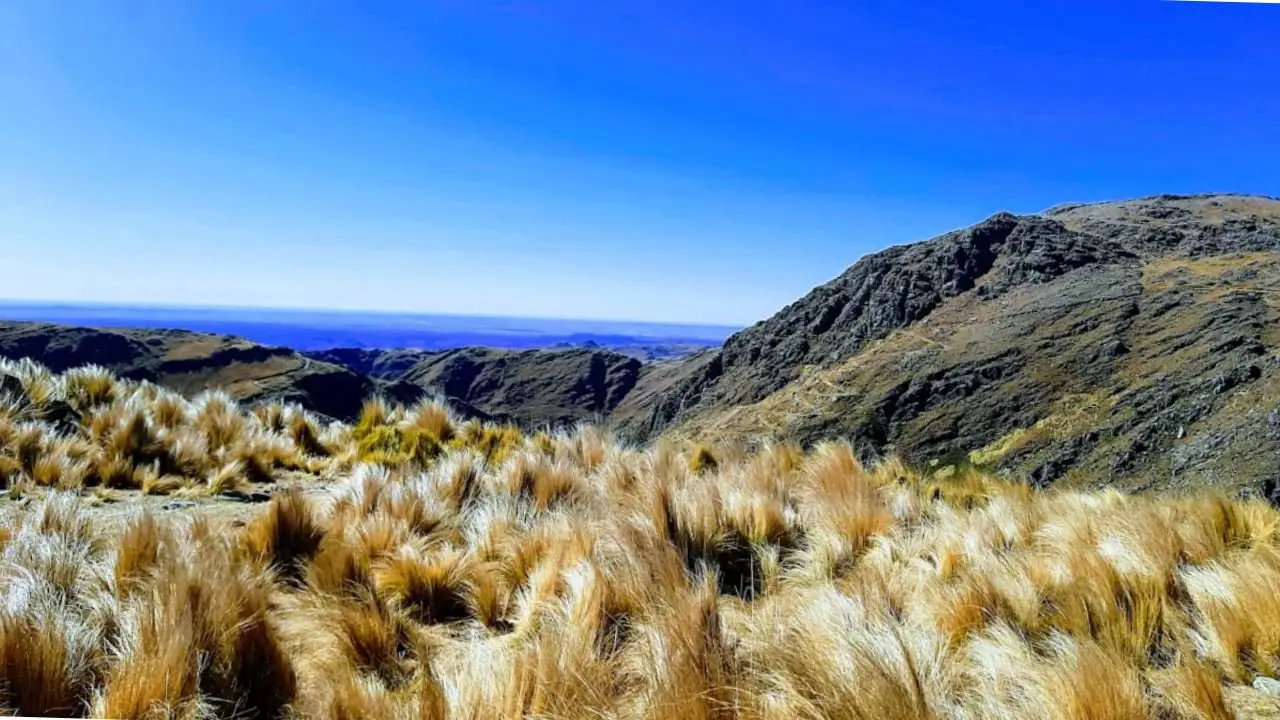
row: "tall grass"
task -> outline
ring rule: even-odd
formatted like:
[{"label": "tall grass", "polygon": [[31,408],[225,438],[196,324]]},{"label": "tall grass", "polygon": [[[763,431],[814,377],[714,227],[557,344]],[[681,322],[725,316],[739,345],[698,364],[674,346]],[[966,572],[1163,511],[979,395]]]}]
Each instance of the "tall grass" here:
[{"label": "tall grass", "polygon": [[[91,372],[81,380],[82,433],[69,438],[19,411],[0,431],[0,452],[12,476],[51,486],[37,501],[0,504],[0,709],[18,714],[204,718],[698,718],[736,720],[915,718],[1217,718],[1265,716],[1268,700],[1249,689],[1256,678],[1280,674],[1280,513],[1264,502],[1215,496],[1171,497],[1044,491],[971,473],[927,478],[894,461],[864,467],[849,446],[831,442],[807,452],[782,444],[753,451],[662,443],[641,450],[620,445],[596,428],[532,435],[460,421],[437,402],[406,409],[373,402],[355,428],[324,427],[297,408],[246,410],[216,393],[195,401],[121,383],[108,392]],[[108,522],[77,493],[104,478],[102,456],[119,465],[109,476],[126,485],[141,466],[144,484],[175,476],[211,489],[265,482],[259,474],[321,461],[335,480],[280,493],[247,522],[232,525],[198,513],[142,511]],[[402,438],[432,437],[431,454],[405,452]],[[390,448],[360,447],[380,431],[396,440]]]}]

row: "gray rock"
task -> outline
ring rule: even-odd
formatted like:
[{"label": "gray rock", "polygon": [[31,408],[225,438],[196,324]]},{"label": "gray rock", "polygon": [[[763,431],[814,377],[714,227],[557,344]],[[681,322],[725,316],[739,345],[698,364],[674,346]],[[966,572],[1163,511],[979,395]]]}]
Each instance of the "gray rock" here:
[{"label": "gray rock", "polygon": [[1280,680],[1265,676],[1258,676],[1252,684],[1253,688],[1276,699],[1280,699]]},{"label": "gray rock", "polygon": [[223,491],[216,496],[221,499],[246,503],[262,503],[271,501],[271,494],[263,492],[246,492],[234,491]]},{"label": "gray rock", "polygon": [[1191,440],[1174,448],[1170,454],[1173,470],[1180,472],[1190,467],[1211,463],[1220,452],[1222,448],[1234,439],[1235,431],[1229,429],[1222,431],[1206,431],[1196,436]]}]

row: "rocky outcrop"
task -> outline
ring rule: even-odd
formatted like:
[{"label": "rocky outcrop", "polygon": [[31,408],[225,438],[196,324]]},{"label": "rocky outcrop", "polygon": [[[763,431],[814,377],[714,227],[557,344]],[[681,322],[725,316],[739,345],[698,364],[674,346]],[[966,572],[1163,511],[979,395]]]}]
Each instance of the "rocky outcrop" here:
[{"label": "rocky outcrop", "polygon": [[977,289],[983,296],[995,298],[1015,287],[1045,282],[1089,265],[1133,262],[1136,258],[1117,244],[1071,230],[1057,220],[1000,213],[970,228],[918,244],[891,248],[863,259],[834,280],[818,288],[765,321],[731,337],[724,345],[718,359],[704,365],[705,371],[692,376],[656,407],[650,429],[660,429],[692,407],[708,404],[738,404],[756,402],[790,383],[803,366],[832,364],[859,351],[866,344],[922,320],[949,299]]}]

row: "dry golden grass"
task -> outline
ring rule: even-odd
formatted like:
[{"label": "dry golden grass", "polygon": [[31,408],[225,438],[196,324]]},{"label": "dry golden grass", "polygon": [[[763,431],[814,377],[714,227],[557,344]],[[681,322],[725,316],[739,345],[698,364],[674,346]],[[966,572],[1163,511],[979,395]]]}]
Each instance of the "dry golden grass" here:
[{"label": "dry golden grass", "polygon": [[[0,375],[15,378],[22,391],[0,396],[0,485],[15,493],[28,486],[73,490],[97,486],[155,494],[201,489],[209,493],[246,489],[252,485],[273,482],[282,471],[319,475],[345,469],[361,457],[350,428],[325,427],[316,416],[297,406],[277,404],[242,409],[230,395],[220,390],[204,392],[192,399],[151,384],[120,381],[101,368],[90,366],[55,375],[32,361],[1,361]],[[412,420],[431,427],[433,412],[445,418],[433,427],[452,420],[445,409],[424,404]],[[61,407],[58,424],[49,423],[48,409]]]},{"label": "dry golden grass", "polygon": [[[1280,705],[1248,686],[1280,670],[1280,513],[1263,502],[1215,496],[1171,497],[1033,490],[971,472],[927,478],[893,460],[865,468],[848,445],[695,448],[666,441],[644,449],[623,447],[596,428],[523,436],[510,429],[461,422],[437,402],[403,410],[374,400],[356,427],[324,427],[296,408],[241,409],[215,392],[189,403],[158,388],[117,383],[107,390],[88,372],[76,396],[88,411],[74,438],[16,413],[0,418],[0,464],[10,481],[52,488],[41,500],[0,505],[0,710],[17,714],[147,718],[701,718],[718,720],[1264,717]],[[80,493],[86,485],[136,483],[152,490],[246,487],[265,473],[309,462],[331,480],[320,494],[283,491],[244,524],[219,526],[201,513],[135,511],[123,522],[105,523]],[[64,380],[50,376],[51,402]]]}]

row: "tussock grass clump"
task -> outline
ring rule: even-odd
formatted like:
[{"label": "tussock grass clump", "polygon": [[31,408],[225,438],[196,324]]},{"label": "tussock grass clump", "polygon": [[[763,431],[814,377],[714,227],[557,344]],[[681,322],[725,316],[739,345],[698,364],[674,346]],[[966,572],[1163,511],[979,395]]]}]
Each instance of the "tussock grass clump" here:
[{"label": "tussock grass clump", "polygon": [[330,455],[332,451],[321,438],[321,431],[318,421],[306,411],[300,408],[290,408],[285,414],[285,430],[299,452],[305,456],[322,457]]},{"label": "tussock grass clump", "polygon": [[266,510],[249,523],[240,534],[241,548],[246,555],[285,578],[300,578],[306,562],[317,553],[324,535],[324,529],[318,521],[312,508],[296,488],[276,495]]},{"label": "tussock grass clump", "polygon": [[[457,419],[437,400],[406,409],[371,400],[354,426],[325,425],[293,405],[242,408],[218,392],[190,401],[148,385],[104,385],[98,370],[69,379],[10,364],[52,404],[66,401],[81,415],[81,433],[68,435],[21,408],[0,417],[0,476],[14,488],[44,486],[41,496],[0,506],[0,709],[31,715],[211,718],[699,718],[720,720],[1256,717],[1266,698],[1238,706],[1258,678],[1280,676],[1280,512],[1264,502],[1208,494],[1174,497],[1037,490],[967,470],[925,476],[892,459],[867,467],[849,445],[701,447],[662,441],[649,448],[626,447],[595,427],[524,435],[512,428]],[[78,495],[86,488],[244,490],[283,470],[321,468],[334,481],[281,491],[240,524],[202,514],[138,511],[108,523]]]},{"label": "tussock grass clump", "polygon": [[19,407],[43,408],[62,396],[64,387],[61,378],[42,365],[28,358],[13,360],[6,358],[0,358],[0,377],[12,378],[20,390],[19,397],[13,399],[18,401]]},{"label": "tussock grass clump", "polygon": [[391,406],[379,397],[366,402],[352,433],[356,446],[356,454],[360,461],[391,466],[425,468],[448,448],[461,446],[459,423],[452,413],[441,401],[428,399],[407,410]]},{"label": "tussock grass clump", "polygon": [[114,402],[118,389],[118,384],[113,374],[102,366],[90,365],[68,370],[62,377],[62,389],[67,402],[78,411],[83,412]]},{"label": "tussock grass clump", "polygon": [[[99,366],[76,367],[58,376],[30,360],[0,362],[0,466],[0,480],[7,489],[22,486],[72,489],[102,487],[159,494],[200,487],[213,494],[276,481],[285,470],[314,476],[328,474],[342,466],[342,459],[355,453],[349,430],[325,428],[314,415],[295,405],[272,403],[243,409],[228,393],[213,389],[190,399],[150,383],[120,380]],[[417,424],[448,435],[443,424],[450,418],[435,418],[425,408],[414,418]],[[434,455],[420,451],[415,458],[426,463]]]}]

